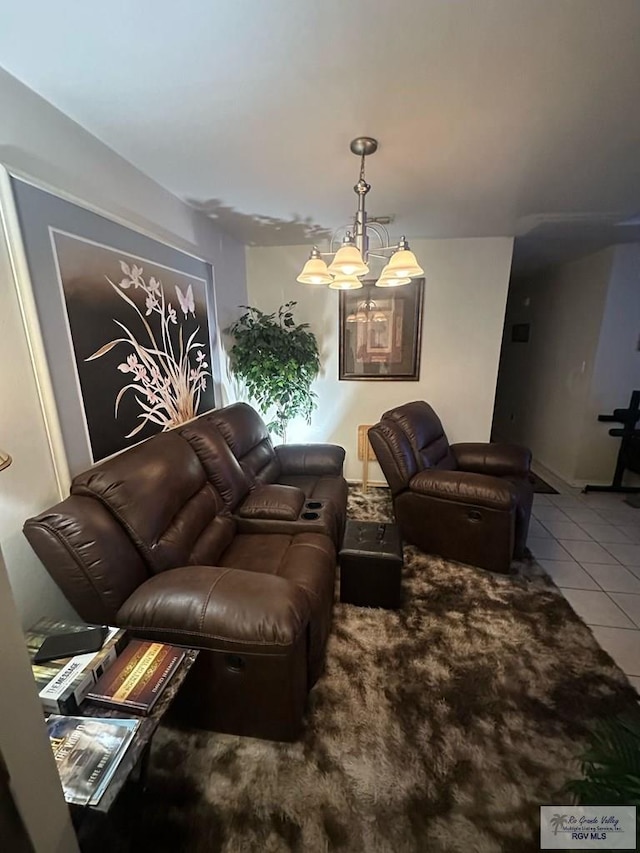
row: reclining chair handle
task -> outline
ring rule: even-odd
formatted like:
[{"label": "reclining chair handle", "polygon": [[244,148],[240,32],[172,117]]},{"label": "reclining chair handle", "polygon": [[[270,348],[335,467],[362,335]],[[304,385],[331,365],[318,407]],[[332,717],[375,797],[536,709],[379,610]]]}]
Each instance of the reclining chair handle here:
[{"label": "reclining chair handle", "polygon": [[241,656],[233,654],[227,654],[224,659],[227,670],[237,673],[241,673],[245,667],[245,661]]}]

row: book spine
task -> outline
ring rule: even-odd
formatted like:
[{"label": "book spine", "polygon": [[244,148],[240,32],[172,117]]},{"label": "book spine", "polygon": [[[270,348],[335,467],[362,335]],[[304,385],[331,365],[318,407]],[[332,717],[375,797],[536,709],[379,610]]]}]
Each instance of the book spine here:
[{"label": "book spine", "polygon": [[77,707],[82,701],[105,669],[115,660],[118,654],[115,644],[108,651],[106,655],[99,663],[99,668],[93,669],[87,673],[87,678],[80,683],[73,691],[72,695]]},{"label": "book spine", "polygon": [[114,710],[129,711],[141,716],[148,716],[152,710],[155,699],[151,705],[139,703],[131,700],[122,700],[114,701],[103,698],[95,699],[91,696],[90,701],[100,706]]},{"label": "book spine", "polygon": [[[44,710],[53,713],[76,714],[80,704],[93,685],[126,645],[124,633],[113,642],[119,629],[112,629],[103,648],[98,652],[73,657],[47,685],[38,692]],[[106,643],[112,643],[107,648]]]}]

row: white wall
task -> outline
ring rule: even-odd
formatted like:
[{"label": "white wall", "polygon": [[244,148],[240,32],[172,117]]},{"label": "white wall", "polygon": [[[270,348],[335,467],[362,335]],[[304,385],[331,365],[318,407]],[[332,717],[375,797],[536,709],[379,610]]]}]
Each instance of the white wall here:
[{"label": "white wall", "polygon": [[[598,414],[611,412],[616,408],[626,408],[633,390],[640,389],[640,271],[640,244],[628,244],[616,247],[609,281],[589,394],[586,406],[578,459],[576,464],[575,479],[579,482],[609,483],[614,472],[620,441],[609,436],[608,430],[621,424],[597,422]],[[627,479],[630,483],[633,475],[627,474]]]},{"label": "white wall", "polygon": [[[214,224],[162,188],[0,68],[0,162],[39,181],[70,194],[207,260],[214,265],[220,325],[226,325],[233,317],[235,304],[246,302],[246,288],[243,245],[221,233]],[[57,498],[52,466],[27,348],[5,244],[0,241],[0,313],[3,329],[0,338],[0,446],[12,454],[15,463],[0,476],[0,543],[4,551],[9,576],[23,626],[27,627],[43,614],[64,617],[71,611],[22,536],[21,527],[26,518],[50,506]]]},{"label": "white wall", "polygon": [[[589,482],[610,482],[618,446],[607,434],[609,425],[597,422],[597,415],[626,405],[631,392],[639,383],[639,356],[634,352],[639,332],[638,247],[610,248],[574,262],[541,272],[521,281],[514,281],[510,290],[496,399],[494,432],[497,437],[519,442],[531,447],[535,460],[568,483],[581,486]],[[530,343],[511,343],[511,326],[515,323],[530,323]]]},{"label": "white wall", "polygon": [[[46,731],[40,703],[31,671],[22,632],[2,556],[0,551],[0,684],[0,749],[10,775],[12,792],[36,853],[75,853],[77,846]],[[5,853],[11,853],[2,843],[0,838],[0,848]]]},{"label": "white wall", "polygon": [[[441,417],[451,441],[489,439],[512,250],[512,238],[412,240],[411,245],[426,273],[420,381],[416,382],[338,381],[338,294],[323,286],[299,285],[295,279],[308,254],[308,247],[247,247],[247,284],[250,304],[269,312],[288,300],[297,300],[295,315],[297,322],[309,322],[318,339],[323,371],[314,387],[320,399],[310,428],[300,421],[291,426],[288,441],[326,441],[338,443],[347,449],[346,477],[357,480],[362,474],[362,465],[357,459],[357,424],[373,424],[387,408],[417,399],[429,400]],[[376,464],[370,469],[370,479],[385,481]]]}]

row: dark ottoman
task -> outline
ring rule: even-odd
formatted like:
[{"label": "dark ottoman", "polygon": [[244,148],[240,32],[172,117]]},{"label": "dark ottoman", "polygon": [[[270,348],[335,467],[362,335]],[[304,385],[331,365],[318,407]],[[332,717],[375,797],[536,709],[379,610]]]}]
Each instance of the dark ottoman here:
[{"label": "dark ottoman", "polygon": [[348,520],[342,547],[339,553],[340,573],[340,601],[355,605],[393,609],[400,607],[401,583],[401,575],[403,562],[402,545],[397,525]]}]

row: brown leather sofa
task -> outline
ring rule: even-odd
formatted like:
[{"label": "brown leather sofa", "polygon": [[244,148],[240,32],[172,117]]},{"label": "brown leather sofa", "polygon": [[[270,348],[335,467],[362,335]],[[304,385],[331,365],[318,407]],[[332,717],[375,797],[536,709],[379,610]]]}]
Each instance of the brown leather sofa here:
[{"label": "brown leather sofa", "polygon": [[415,401],[385,412],[378,423],[369,429],[369,437],[392,493],[396,518],[404,538],[426,552],[497,572],[508,573],[512,559],[522,557],[525,549],[534,489],[529,479],[531,452],[517,445],[490,443],[461,443],[450,445],[438,416],[425,401]]},{"label": "brown leather sofa", "polygon": [[69,498],[25,523],[24,534],[56,582],[83,620],[126,627],[136,636],[197,648],[201,652],[178,696],[191,724],[219,731],[282,740],[295,740],[300,730],[307,693],[322,672],[333,604],[337,541],[345,522],[347,485],[342,475],[344,449],[331,445],[289,445],[273,448],[261,417],[247,404],[235,404],[203,416],[173,431],[162,433],[74,478]]}]

